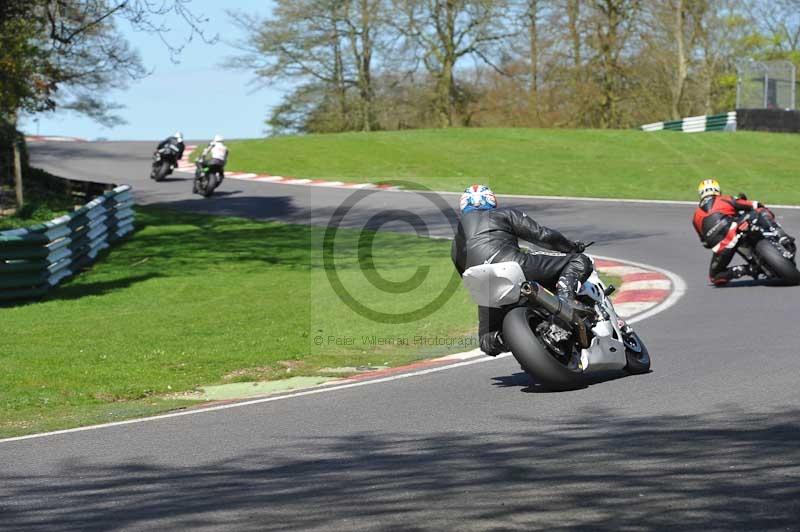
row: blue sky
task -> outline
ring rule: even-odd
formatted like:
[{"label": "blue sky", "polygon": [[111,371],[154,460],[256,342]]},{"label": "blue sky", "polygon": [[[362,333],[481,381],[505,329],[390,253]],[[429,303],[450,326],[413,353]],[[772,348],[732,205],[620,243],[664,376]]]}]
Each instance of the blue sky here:
[{"label": "blue sky", "polygon": [[[219,33],[220,41],[211,46],[196,37],[183,51],[177,64],[171,63],[168,51],[157,36],[133,31],[125,21],[119,26],[132,45],[139,49],[145,66],[154,72],[143,80],[131,83],[127,90],[111,93],[111,99],[126,106],[119,113],[128,123],[111,129],[103,127],[87,118],[65,112],[38,114],[39,124],[30,118],[23,120],[22,127],[26,133],[48,135],[73,136],[88,139],[105,138],[113,140],[154,140],[164,138],[179,128],[188,139],[207,139],[219,132],[229,138],[259,137],[265,134],[264,120],[272,106],[280,102],[281,89],[271,88],[254,91],[251,73],[222,69],[219,65],[227,57],[237,52],[229,44],[243,37],[225,13],[226,8],[267,15],[271,7],[270,0],[192,0],[190,6],[193,12],[210,17],[208,34]],[[170,41],[181,41],[181,35],[188,33],[182,23],[176,20],[168,37]]]}]

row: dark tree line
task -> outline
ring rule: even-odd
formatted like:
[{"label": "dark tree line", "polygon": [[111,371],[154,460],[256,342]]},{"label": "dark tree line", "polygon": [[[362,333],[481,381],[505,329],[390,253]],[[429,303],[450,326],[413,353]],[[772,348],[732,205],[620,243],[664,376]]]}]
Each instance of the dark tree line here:
[{"label": "dark tree line", "polygon": [[790,59],[800,66],[800,0],[390,0],[276,0],[276,8],[266,19],[239,12],[229,13],[247,35],[239,44],[241,53],[231,59],[228,66],[254,71],[257,83],[291,86],[282,103],[273,110],[266,122],[274,132],[320,132],[450,126],[627,127],[654,120],[731,110],[735,103],[736,62],[745,59]]}]

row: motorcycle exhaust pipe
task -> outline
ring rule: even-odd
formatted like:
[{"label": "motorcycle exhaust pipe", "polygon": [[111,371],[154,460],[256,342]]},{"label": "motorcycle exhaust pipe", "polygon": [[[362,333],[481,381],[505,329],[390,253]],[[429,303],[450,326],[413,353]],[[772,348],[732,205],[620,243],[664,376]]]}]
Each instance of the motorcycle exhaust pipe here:
[{"label": "motorcycle exhaust pipe", "polygon": [[569,324],[576,323],[574,310],[568,302],[564,301],[537,283],[535,282],[524,282],[521,287],[521,292],[528,300]]},{"label": "motorcycle exhaust pipe", "polygon": [[568,302],[562,300],[537,283],[535,282],[524,282],[521,287],[521,292],[523,296],[536,305],[542,308],[555,317],[562,320],[566,323],[575,326],[577,330],[579,343],[584,348],[589,347],[589,342],[587,329],[587,325],[579,312]]}]

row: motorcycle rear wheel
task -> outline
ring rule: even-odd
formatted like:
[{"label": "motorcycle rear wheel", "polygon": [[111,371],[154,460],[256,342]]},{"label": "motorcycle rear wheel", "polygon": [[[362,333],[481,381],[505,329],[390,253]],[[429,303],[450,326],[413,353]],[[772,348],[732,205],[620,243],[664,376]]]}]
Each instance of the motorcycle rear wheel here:
[{"label": "motorcycle rear wheel", "polygon": [[800,284],[800,274],[795,263],[791,260],[783,256],[773,243],[765,239],[761,239],[755,246],[755,250],[766,266],[775,276],[785,283],[791,285],[795,285]]},{"label": "motorcycle rear wheel", "polygon": [[170,165],[168,161],[163,161],[157,169],[156,168],[154,179],[156,182],[160,182],[164,180],[169,173]]},{"label": "motorcycle rear wheel", "polygon": [[217,175],[209,172],[205,174],[201,179],[200,186],[200,190],[203,197],[208,198],[212,196],[215,189],[217,185]]},{"label": "motorcycle rear wheel", "polygon": [[529,307],[519,307],[512,310],[505,316],[503,324],[503,340],[510,348],[512,353],[523,369],[537,381],[550,390],[555,391],[575,390],[586,386],[585,377],[579,370],[571,370],[554,356],[534,333],[532,326],[536,316]]}]

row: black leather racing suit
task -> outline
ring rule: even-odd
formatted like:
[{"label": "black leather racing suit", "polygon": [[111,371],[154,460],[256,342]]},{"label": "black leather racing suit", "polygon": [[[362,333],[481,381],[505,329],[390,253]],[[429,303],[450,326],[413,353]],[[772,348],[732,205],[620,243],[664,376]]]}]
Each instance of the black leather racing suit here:
[{"label": "black leather racing suit", "polygon": [[[587,256],[575,252],[576,244],[565,237],[559,232],[540,225],[522,211],[511,208],[503,208],[468,212],[462,215],[451,251],[451,258],[460,275],[468,268],[479,264],[515,261],[521,265],[526,279],[539,282],[550,290],[557,290],[560,297],[573,298],[579,282],[585,281],[592,272],[592,263]],[[505,313],[502,309],[479,307],[479,333],[481,349],[487,354],[495,356],[505,350],[500,334]],[[519,238],[542,249],[522,251],[518,243]]]},{"label": "black leather racing suit", "polygon": [[157,150],[169,145],[173,145],[177,147],[178,151],[176,160],[179,161],[182,159],[184,152],[185,148],[185,144],[183,142],[179,142],[175,136],[171,136],[166,139],[160,142],[157,147]]}]

